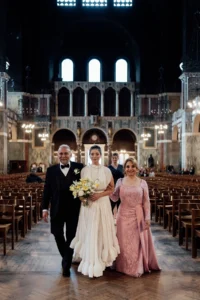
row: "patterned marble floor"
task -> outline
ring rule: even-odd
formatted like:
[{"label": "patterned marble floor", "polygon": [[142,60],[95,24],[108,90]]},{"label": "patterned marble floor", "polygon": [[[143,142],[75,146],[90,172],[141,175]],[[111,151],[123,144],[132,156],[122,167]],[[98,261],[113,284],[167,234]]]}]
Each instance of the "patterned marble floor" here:
[{"label": "patterned marble floor", "polygon": [[103,277],[96,279],[90,279],[77,273],[77,265],[73,265],[72,270],[72,274],[70,278],[63,278],[61,274],[61,259],[58,253],[53,237],[49,232],[49,225],[42,222],[34,226],[30,233],[23,239],[16,243],[15,250],[9,250],[5,258],[2,254],[2,244],[0,244],[0,300],[16,300],[20,299],[27,300],[84,300],[88,299],[97,300],[135,300],[139,299],[146,300],[183,300],[200,299],[200,287],[199,283],[200,267],[200,252],[198,259],[191,259],[191,251],[186,251],[183,247],[179,247],[177,238],[173,238],[168,232],[164,230],[158,225],[152,224],[152,231],[158,257],[162,271],[144,275],[140,278],[136,279],[113,271],[106,271]]}]

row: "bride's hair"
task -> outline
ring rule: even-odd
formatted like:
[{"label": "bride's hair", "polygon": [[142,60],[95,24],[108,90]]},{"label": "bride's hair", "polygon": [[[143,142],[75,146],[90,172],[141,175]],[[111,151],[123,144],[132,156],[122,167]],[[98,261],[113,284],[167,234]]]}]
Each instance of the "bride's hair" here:
[{"label": "bride's hair", "polygon": [[89,151],[89,155],[91,152],[91,151],[95,149],[95,150],[99,151],[100,155],[102,155],[101,147],[97,145],[93,145],[93,147],[92,145]]}]

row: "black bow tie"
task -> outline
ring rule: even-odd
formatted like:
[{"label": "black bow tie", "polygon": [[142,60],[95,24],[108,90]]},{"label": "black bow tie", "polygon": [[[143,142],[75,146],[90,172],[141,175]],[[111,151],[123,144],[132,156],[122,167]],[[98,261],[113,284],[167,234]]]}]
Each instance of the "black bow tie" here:
[{"label": "black bow tie", "polygon": [[61,167],[62,169],[67,168],[69,168],[69,164],[65,164],[67,165],[61,165]]}]

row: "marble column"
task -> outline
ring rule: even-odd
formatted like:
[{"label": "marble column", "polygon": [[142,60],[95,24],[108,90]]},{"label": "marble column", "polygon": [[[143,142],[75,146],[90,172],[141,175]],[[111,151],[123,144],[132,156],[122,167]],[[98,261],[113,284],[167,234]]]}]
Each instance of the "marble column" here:
[{"label": "marble column", "polygon": [[0,107],[7,108],[7,82],[8,82],[10,78],[7,73],[4,72],[0,72],[0,99],[1,103]]},{"label": "marble column", "polygon": [[111,163],[112,149],[112,145],[110,144],[108,144],[108,165],[112,164]]},{"label": "marble column", "polygon": [[69,109],[70,115],[69,113],[70,117],[73,116],[73,91],[70,90],[70,98],[69,105],[70,105]]},{"label": "marble column", "polygon": [[101,91],[101,116],[104,116],[104,91]]},{"label": "marble column", "polygon": [[55,95],[55,114],[57,118],[58,116],[58,93],[56,90]]},{"label": "marble column", "polygon": [[84,116],[88,116],[88,93],[89,92],[85,91],[84,96]]},{"label": "marble column", "polygon": [[151,98],[149,96],[148,101],[148,114],[151,115]]},{"label": "marble column", "polygon": [[49,161],[49,165],[57,163],[56,162],[56,160],[54,156],[54,151],[55,145],[53,142],[51,145],[51,161]]},{"label": "marble column", "polygon": [[0,159],[0,173],[7,174],[8,156],[7,157],[8,147],[8,141],[7,137],[8,133],[7,134],[8,127],[7,118],[7,114],[5,109],[0,109],[0,154],[1,152]]},{"label": "marble column", "polygon": [[118,117],[119,115],[119,93],[120,92],[116,91],[116,98],[115,105],[116,103],[115,116]]},{"label": "marble column", "polygon": [[138,114],[140,117],[141,114],[141,109],[142,111],[141,107],[142,109],[141,101],[142,103],[142,98],[139,97],[137,98],[138,102]]},{"label": "marble column", "polygon": [[134,98],[133,91],[129,92],[131,93],[130,104],[130,115],[131,117],[134,116]]},{"label": "marble column", "polygon": [[47,115],[50,116],[50,96],[47,96]]},{"label": "marble column", "polygon": [[78,142],[77,147],[77,162],[81,163],[81,146]]}]

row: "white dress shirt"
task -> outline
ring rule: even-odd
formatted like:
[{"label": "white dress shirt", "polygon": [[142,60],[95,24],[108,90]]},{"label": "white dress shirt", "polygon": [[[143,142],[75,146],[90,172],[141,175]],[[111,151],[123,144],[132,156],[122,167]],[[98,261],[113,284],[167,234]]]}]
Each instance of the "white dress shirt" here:
[{"label": "white dress shirt", "polygon": [[62,165],[64,164],[60,163],[60,168],[61,172],[66,176],[67,176],[70,166],[70,162],[68,162],[69,166],[69,168],[61,168],[61,164]]}]

